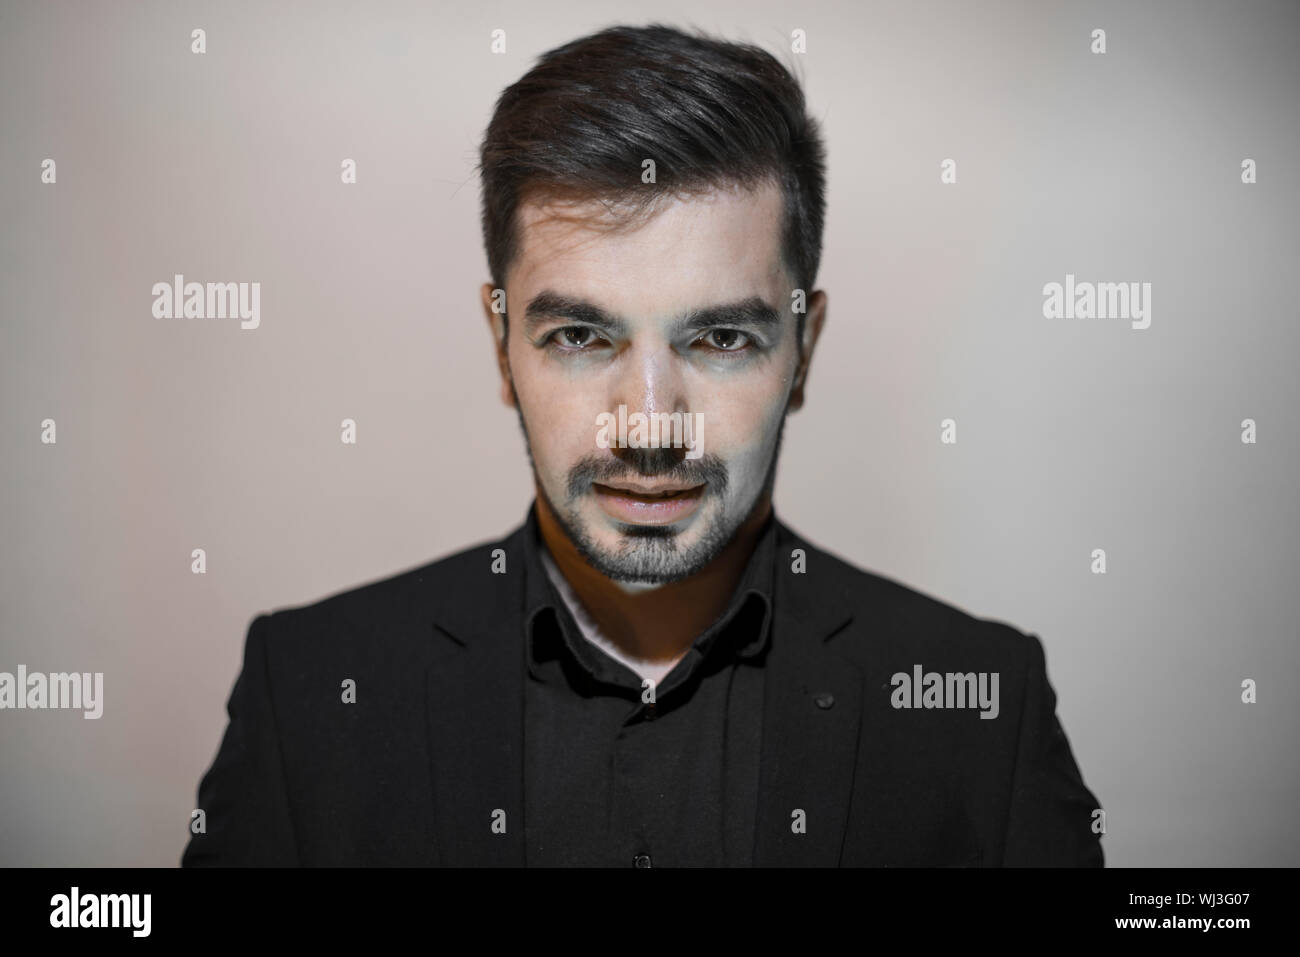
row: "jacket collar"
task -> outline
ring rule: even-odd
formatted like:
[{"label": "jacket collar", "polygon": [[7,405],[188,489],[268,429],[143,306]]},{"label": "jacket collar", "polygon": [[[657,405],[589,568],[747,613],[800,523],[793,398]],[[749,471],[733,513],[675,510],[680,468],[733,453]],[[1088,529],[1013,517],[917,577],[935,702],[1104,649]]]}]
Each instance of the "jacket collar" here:
[{"label": "jacket collar", "polygon": [[[522,624],[525,620],[525,543],[529,518],[476,563],[482,568],[464,562],[444,592],[451,598],[434,611],[432,629],[444,651],[426,674],[426,706],[438,863],[453,866],[521,866],[525,863],[523,779],[523,701],[527,648]],[[837,569],[774,517],[773,616],[766,661],[760,788],[754,862],[757,866],[832,866],[838,863],[852,788],[862,705],[862,677],[857,665],[835,653],[832,640],[853,618]],[[455,601],[460,592],[477,595],[485,593],[482,576],[487,576],[489,600]],[[792,561],[801,548],[808,566],[802,569]]]}]

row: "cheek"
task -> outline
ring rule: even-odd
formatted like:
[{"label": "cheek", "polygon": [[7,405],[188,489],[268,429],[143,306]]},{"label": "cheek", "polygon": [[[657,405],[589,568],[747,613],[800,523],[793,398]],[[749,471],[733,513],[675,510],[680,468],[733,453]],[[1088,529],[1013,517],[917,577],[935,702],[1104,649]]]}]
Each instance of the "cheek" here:
[{"label": "cheek", "polygon": [[706,445],[711,443],[715,451],[738,462],[743,459],[765,457],[776,438],[785,409],[790,379],[774,375],[752,384],[715,393],[705,417],[705,426],[712,429],[711,439],[706,432]]},{"label": "cheek", "polygon": [[547,373],[533,356],[518,356],[512,353],[511,360],[516,395],[527,427],[534,458],[540,468],[545,463],[556,469],[563,469],[578,459],[596,451],[596,418],[598,411],[589,398],[563,377]]}]

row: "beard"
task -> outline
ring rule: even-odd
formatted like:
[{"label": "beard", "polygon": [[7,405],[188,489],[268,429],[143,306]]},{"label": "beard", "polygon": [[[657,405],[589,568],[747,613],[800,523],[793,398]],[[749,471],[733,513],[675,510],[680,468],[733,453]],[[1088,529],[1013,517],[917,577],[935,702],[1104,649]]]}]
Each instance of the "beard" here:
[{"label": "beard", "polygon": [[[623,583],[661,585],[686,579],[698,574],[721,554],[760,504],[772,491],[785,423],[783,414],[763,484],[752,500],[728,511],[724,494],[730,482],[728,465],[716,455],[705,454],[695,460],[684,458],[683,450],[672,448],[620,448],[613,457],[586,456],[570,468],[566,478],[563,501],[555,502],[540,479],[523,416],[517,401],[515,406],[538,493],[545,501],[556,520],[583,559],[606,578]],[[620,541],[613,549],[596,541],[579,510],[584,498],[592,496],[592,482],[606,484],[632,475],[705,486],[703,495],[718,502],[697,540],[683,546],[681,531],[670,525],[643,525],[615,522]]]}]

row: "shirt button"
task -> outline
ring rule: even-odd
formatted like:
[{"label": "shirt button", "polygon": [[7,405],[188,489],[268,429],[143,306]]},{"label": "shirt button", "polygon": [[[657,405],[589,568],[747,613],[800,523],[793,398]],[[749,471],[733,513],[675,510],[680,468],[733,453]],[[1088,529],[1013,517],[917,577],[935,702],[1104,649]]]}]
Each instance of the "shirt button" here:
[{"label": "shirt button", "polygon": [[633,863],[635,868],[650,868],[652,864],[650,855],[646,854],[639,854],[634,857]]},{"label": "shirt button", "polygon": [[657,711],[654,703],[648,703],[644,715],[646,721],[653,721],[657,715]]}]

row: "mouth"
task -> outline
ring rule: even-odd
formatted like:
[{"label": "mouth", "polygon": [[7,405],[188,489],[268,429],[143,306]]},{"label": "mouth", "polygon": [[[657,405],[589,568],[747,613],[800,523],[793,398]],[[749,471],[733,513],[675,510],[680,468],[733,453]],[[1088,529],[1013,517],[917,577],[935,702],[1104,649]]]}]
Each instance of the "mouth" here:
[{"label": "mouth", "polygon": [[697,510],[705,489],[705,484],[690,486],[673,483],[663,483],[652,485],[608,485],[592,482],[592,488],[599,504],[608,515],[622,522],[645,525],[664,525],[682,520]]}]

